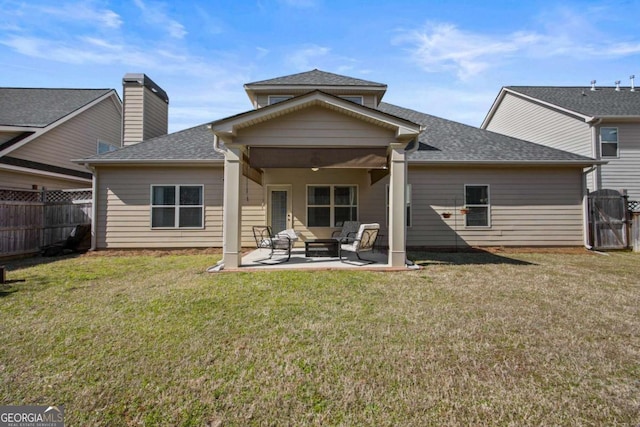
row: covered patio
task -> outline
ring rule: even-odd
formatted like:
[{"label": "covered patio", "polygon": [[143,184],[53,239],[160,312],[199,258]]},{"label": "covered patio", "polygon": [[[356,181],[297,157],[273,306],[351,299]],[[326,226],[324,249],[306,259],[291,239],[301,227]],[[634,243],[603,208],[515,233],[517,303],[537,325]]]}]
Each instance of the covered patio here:
[{"label": "covered patio", "polygon": [[[294,253],[288,262],[267,264],[259,262],[260,251],[245,257],[240,251],[252,225],[270,225],[276,231],[293,228],[307,239],[327,238],[333,229],[341,226],[334,201],[334,191],[347,189],[353,197],[353,216],[343,219],[379,223],[385,230],[389,251],[375,253],[376,262],[365,267],[371,269],[406,268],[406,196],[407,176],[406,147],[416,139],[422,128],[417,124],[319,91],[314,91],[304,95],[212,123],[210,128],[215,138],[215,148],[224,155],[223,263],[225,269],[282,268],[364,268],[361,262],[345,263],[336,258],[315,259]],[[242,199],[243,179],[249,179],[260,186],[264,199],[262,213],[244,216],[243,211],[248,199]],[[327,192],[332,200],[317,208],[312,201],[315,190]],[[384,184],[377,185],[375,192],[371,187],[382,179],[388,179],[385,209]],[[276,192],[283,211],[275,214]],[[311,214],[325,213],[321,220]],[[278,225],[274,218],[284,218]]]}]

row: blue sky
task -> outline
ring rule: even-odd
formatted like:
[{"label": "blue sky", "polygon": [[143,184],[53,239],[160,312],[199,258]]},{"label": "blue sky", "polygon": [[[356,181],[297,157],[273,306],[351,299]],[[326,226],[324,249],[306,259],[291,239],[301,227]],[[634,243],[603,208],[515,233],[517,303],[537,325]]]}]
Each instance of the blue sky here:
[{"label": "blue sky", "polygon": [[317,69],[388,84],[385,101],[445,118],[479,126],[501,87],[507,85],[552,85],[587,86],[594,78],[598,85],[612,86],[617,79],[628,87],[630,75],[637,73],[640,86],[640,33],[637,18],[640,8],[640,0],[628,1],[430,1],[268,0],[204,1],[106,0],[84,1],[0,0],[0,87],[73,87],[116,88],[121,94],[121,80],[126,72],[145,73],[168,92],[170,99],[170,131],[175,131],[251,109],[242,85],[249,82]]}]

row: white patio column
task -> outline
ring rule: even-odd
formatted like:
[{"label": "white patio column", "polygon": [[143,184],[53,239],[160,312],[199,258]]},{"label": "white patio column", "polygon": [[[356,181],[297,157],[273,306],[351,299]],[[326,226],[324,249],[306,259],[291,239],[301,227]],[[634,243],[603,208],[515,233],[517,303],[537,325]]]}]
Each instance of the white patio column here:
[{"label": "white patio column", "polygon": [[234,269],[239,267],[241,262],[241,208],[240,185],[242,172],[240,159],[242,154],[240,149],[227,147],[225,155],[224,174],[223,220],[223,261],[226,269]]},{"label": "white patio column", "polygon": [[405,244],[406,240],[406,193],[407,171],[405,156],[405,148],[406,144],[391,144],[390,176],[389,195],[389,265],[396,267],[406,266],[406,248]]}]

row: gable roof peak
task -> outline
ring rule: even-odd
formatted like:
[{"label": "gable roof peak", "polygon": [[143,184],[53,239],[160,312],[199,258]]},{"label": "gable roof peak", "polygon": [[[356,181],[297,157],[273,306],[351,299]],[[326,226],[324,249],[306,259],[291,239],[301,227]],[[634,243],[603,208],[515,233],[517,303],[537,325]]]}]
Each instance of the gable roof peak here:
[{"label": "gable roof peak", "polygon": [[245,87],[266,86],[275,86],[279,85],[286,86],[353,86],[379,88],[387,88],[386,84],[374,82],[366,80],[323,71],[316,68],[309,71],[292,74],[265,80],[257,81],[251,83],[247,83]]}]

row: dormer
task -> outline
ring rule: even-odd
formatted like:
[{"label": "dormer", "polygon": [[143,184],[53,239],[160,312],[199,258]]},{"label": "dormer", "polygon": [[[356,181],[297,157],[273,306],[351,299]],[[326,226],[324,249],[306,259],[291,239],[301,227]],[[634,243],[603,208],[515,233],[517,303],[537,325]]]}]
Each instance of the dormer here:
[{"label": "dormer", "polygon": [[315,69],[311,71],[245,84],[245,90],[253,105],[257,109],[313,91],[318,90],[372,108],[376,108],[387,90],[387,85],[326,72]]}]

